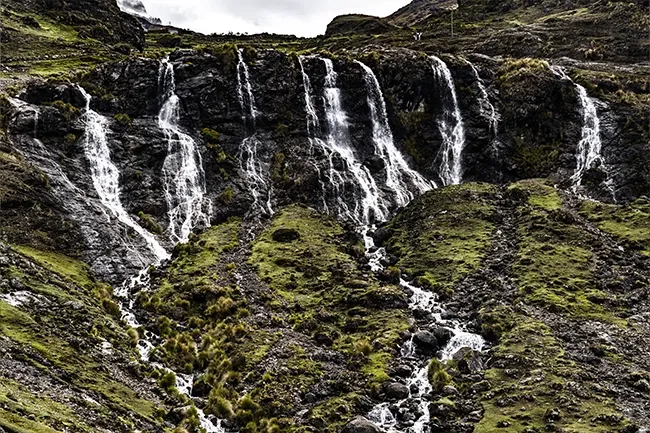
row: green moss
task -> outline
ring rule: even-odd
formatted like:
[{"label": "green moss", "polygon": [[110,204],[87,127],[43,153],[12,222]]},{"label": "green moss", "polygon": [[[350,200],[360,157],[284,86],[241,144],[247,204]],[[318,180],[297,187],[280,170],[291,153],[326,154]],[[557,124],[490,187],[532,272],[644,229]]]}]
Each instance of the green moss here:
[{"label": "green moss", "polygon": [[602,203],[587,201],[583,202],[580,212],[587,219],[596,224],[602,230],[615,236],[625,243],[629,248],[640,251],[645,255],[650,256],[650,203],[643,199],[640,199],[626,206],[607,205]]},{"label": "green moss", "polygon": [[119,113],[114,115],[114,119],[120,126],[124,127],[128,127],[132,125],[133,121],[129,115],[124,113]]},{"label": "green moss", "polygon": [[152,216],[141,211],[138,213],[138,217],[142,226],[149,231],[155,234],[161,235],[163,232],[162,226],[155,221]]},{"label": "green moss", "polygon": [[81,111],[77,108],[70,104],[60,100],[52,102],[52,107],[58,109],[61,114],[69,121],[73,120],[81,115]]},{"label": "green moss", "polygon": [[528,58],[524,58],[522,59],[515,59],[507,60],[501,67],[498,72],[499,79],[504,83],[526,79],[532,74],[537,75],[546,75],[551,73],[549,63],[543,60]]},{"label": "green moss", "polygon": [[[500,344],[494,348],[493,361],[505,363],[504,370],[494,368],[487,371],[486,376],[492,386],[491,391],[484,396],[483,403],[485,411],[483,418],[476,426],[474,431],[479,433],[508,432],[520,432],[527,428],[538,429],[543,431],[548,423],[546,417],[549,410],[559,409],[562,418],[554,422],[555,428],[575,432],[610,432],[612,427],[598,419],[598,415],[615,415],[614,402],[590,392],[575,396],[566,385],[580,375],[579,369],[570,361],[566,359],[561,345],[547,326],[528,317],[517,315],[512,318],[517,325],[505,335]],[[503,373],[507,367],[508,374]]]},{"label": "green moss", "polygon": [[102,284],[97,282],[91,272],[90,267],[86,264],[68,257],[64,255],[49,251],[45,251],[26,246],[14,246],[15,250],[58,275],[73,282],[78,285],[87,289],[92,289]]},{"label": "green moss", "polygon": [[573,220],[571,215],[560,209],[562,203],[557,191],[538,181],[525,181],[510,188],[521,188],[529,194],[528,205],[520,213],[519,230],[520,248],[516,263],[513,268],[520,292],[529,302],[543,306],[553,312],[577,318],[586,318],[622,324],[626,323],[614,314],[615,310],[603,306],[610,296],[596,289],[592,274],[592,252],[588,235]]},{"label": "green moss", "polygon": [[218,144],[220,136],[219,132],[209,128],[206,128],[202,129],[201,134],[208,144],[209,149],[210,148],[215,148]]},{"label": "green moss", "polygon": [[389,223],[388,228],[391,236],[387,243],[387,250],[399,258],[397,266],[412,277],[419,276],[419,283],[443,295],[448,294],[447,289],[451,288],[458,279],[476,269],[490,244],[490,239],[494,226],[489,220],[493,211],[490,199],[496,190],[493,186],[482,184],[468,184],[461,186],[454,186],[430,192],[418,200],[417,205],[410,206]]}]

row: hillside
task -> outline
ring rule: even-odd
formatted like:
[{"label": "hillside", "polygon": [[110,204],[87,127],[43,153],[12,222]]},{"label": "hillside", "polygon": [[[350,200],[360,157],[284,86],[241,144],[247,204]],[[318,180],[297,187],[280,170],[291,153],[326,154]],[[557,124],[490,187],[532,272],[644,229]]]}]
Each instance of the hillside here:
[{"label": "hillside", "polygon": [[[2,4],[0,76],[0,433],[170,432],[177,433],[435,433],[646,432],[650,427],[650,118],[650,73],[647,1],[517,0],[415,1],[386,18],[355,14],[335,18],[324,35],[313,39],[279,35],[205,35],[146,22],[146,2],[97,0],[6,2]],[[452,37],[450,9],[456,5]]]}]

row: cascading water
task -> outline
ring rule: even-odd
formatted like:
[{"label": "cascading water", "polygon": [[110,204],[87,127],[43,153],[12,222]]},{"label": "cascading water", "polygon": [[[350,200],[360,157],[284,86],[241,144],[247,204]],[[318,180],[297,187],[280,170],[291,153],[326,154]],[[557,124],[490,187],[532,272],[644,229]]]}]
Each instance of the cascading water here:
[{"label": "cascading water", "polygon": [[485,84],[475,66],[471,62],[467,61],[472,70],[481,94],[479,101],[481,114],[489,120],[490,128],[490,132],[496,137],[498,134],[498,127],[500,119],[500,115],[491,101]]},{"label": "cascading water", "polygon": [[240,104],[242,109],[244,124],[251,130],[251,135],[244,139],[241,146],[239,158],[240,162],[240,168],[244,174],[248,184],[249,190],[254,200],[252,207],[269,214],[274,215],[274,211],[272,207],[272,188],[266,178],[264,167],[258,156],[258,146],[261,144],[256,136],[256,122],[258,113],[251,85],[249,69],[243,58],[243,51],[241,48],[238,52],[237,79],[237,88]]},{"label": "cascading water", "polygon": [[[107,138],[108,122],[104,117],[90,109],[91,97],[80,86],[79,89],[86,99],[85,119],[86,123],[86,134],[85,148],[86,156],[91,165],[91,170],[94,186],[104,206],[120,221],[133,229],[144,238],[152,251],[155,255],[157,264],[170,256],[160,245],[153,236],[133,221],[123,207],[119,197],[119,171],[110,158],[110,151]],[[122,317],[128,325],[134,328],[141,328],[133,311],[134,299],[130,294],[136,284],[142,284],[147,275],[144,269],[138,276],[126,281],[120,289],[116,291],[116,295],[124,300],[120,304],[122,312]],[[174,373],[176,377],[176,388],[182,393],[190,397],[193,384],[193,377],[176,373],[156,363],[150,363],[153,367]],[[145,331],[138,344],[138,348],[142,361],[149,362],[149,356],[154,346],[154,342],[160,339],[149,331]],[[201,410],[197,409],[201,426],[209,433],[225,433],[220,420],[213,422]]]},{"label": "cascading water", "polygon": [[[398,429],[398,422],[391,409],[409,408],[415,403],[419,416],[409,431],[416,433],[426,433],[430,418],[429,407],[430,401],[428,397],[433,390],[428,378],[429,361],[425,361],[420,367],[416,368],[407,380],[406,386],[409,390],[409,396],[405,399],[394,404],[388,403],[382,403],[378,405],[368,414],[368,418],[388,433],[401,433],[405,430]],[[444,308],[437,300],[437,295],[422,289],[400,278],[400,286],[412,292],[409,308],[413,311],[427,311],[432,315],[436,323],[451,330],[453,336],[447,345],[438,353],[438,359],[444,362],[452,359],[454,355],[459,350],[466,347],[476,351],[481,351],[485,346],[485,341],[481,336],[465,331],[459,322],[443,319]],[[401,354],[404,359],[417,360],[416,353],[416,345],[413,338],[405,342],[401,350]],[[386,251],[380,250],[383,256]]]},{"label": "cascading water", "polygon": [[456,185],[462,183],[462,152],[465,146],[465,132],[454,83],[450,70],[442,60],[434,56],[431,56],[433,73],[440,85],[443,105],[443,113],[438,122],[443,141],[440,152],[441,160],[439,171],[439,175],[444,185]]},{"label": "cascading water", "polygon": [[[304,62],[305,56],[299,56],[298,60],[300,65],[305,97],[305,106],[308,138],[310,145],[310,157],[313,157],[316,146],[324,151],[327,146],[322,142],[320,121],[313,102],[313,93],[311,81],[305,70]],[[327,188],[323,178],[324,177],[321,169],[315,162],[311,162],[318,173],[319,183],[321,191],[323,209],[325,213],[329,213],[329,207],[327,203]],[[329,154],[326,150],[324,153]]]},{"label": "cascading water", "polygon": [[91,97],[83,88],[78,87],[86,101],[86,105],[84,115],[86,124],[84,153],[90,164],[91,173],[94,187],[100,198],[103,205],[122,223],[131,228],[143,238],[158,262],[168,258],[168,254],[151,233],[146,230],[134,221],[121,204],[119,182],[120,172],[111,160],[111,156],[107,138],[108,130],[108,121],[102,116],[90,108]]},{"label": "cascading water", "polygon": [[164,131],[168,141],[167,155],[163,167],[163,177],[169,217],[169,230],[172,241],[177,242],[186,242],[194,228],[199,225],[210,226],[211,203],[206,197],[205,177],[201,154],[196,143],[192,137],[182,131],[179,125],[180,115],[180,100],[176,93],[175,79],[173,65],[166,59],[161,63],[159,78],[163,94],[163,103],[158,118],[159,127]]},{"label": "cascading water", "polygon": [[359,61],[355,61],[362,68],[368,94],[368,103],[370,110],[373,127],[373,141],[375,145],[375,152],[383,161],[386,168],[386,185],[393,193],[393,198],[398,206],[404,206],[417,196],[435,187],[417,172],[409,167],[403,156],[396,148],[392,132],[389,125],[386,104],[380,85],[371,68]]},{"label": "cascading water", "polygon": [[[328,158],[329,168],[329,182],[333,189],[333,195],[339,217],[355,222],[358,226],[368,226],[374,221],[384,221],[388,214],[387,203],[380,193],[378,186],[367,168],[361,164],[352,148],[348,126],[348,117],[342,106],[341,92],[338,86],[338,76],[330,59],[321,59],[324,63],[326,71],[324,95],[324,101],[327,132],[325,139],[316,138],[314,141]],[[355,203],[354,209],[350,209],[343,196],[348,184],[352,186]],[[345,171],[340,171],[336,169],[334,161],[335,156],[345,162]],[[311,101],[311,94],[307,99]]]},{"label": "cascading water", "polygon": [[570,81],[577,89],[581,107],[582,119],[582,126],[581,139],[578,144],[576,153],[577,165],[575,172],[571,178],[574,190],[577,190],[581,185],[584,174],[588,170],[596,163],[599,162],[607,174],[607,171],[601,154],[602,148],[600,121],[594,99],[589,97],[585,88],[572,80],[560,66],[551,66],[551,69],[555,75],[564,80]]}]

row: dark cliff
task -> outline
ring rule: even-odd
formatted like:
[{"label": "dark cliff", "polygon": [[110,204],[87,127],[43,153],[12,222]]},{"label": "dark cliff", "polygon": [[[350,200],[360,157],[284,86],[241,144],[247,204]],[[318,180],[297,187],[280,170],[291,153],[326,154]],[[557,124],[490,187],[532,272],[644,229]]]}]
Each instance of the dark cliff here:
[{"label": "dark cliff", "polygon": [[144,33],[135,20],[109,2],[19,2],[4,4],[2,31],[9,41],[0,86],[0,283],[0,432],[119,431],[377,432],[379,428],[421,432],[643,432],[650,425],[648,343],[650,140],[650,67],[644,62],[647,42],[637,36],[648,24],[640,2],[459,1],[455,37],[448,35],[449,2],[417,1],[386,19],[351,15],[335,21],[325,37],[310,39],[265,35],[244,36]]}]

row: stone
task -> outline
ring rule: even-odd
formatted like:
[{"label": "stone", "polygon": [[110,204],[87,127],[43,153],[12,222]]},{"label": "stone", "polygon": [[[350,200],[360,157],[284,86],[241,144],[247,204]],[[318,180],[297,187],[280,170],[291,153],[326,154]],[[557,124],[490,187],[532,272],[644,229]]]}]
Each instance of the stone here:
[{"label": "stone", "polygon": [[402,400],[408,398],[409,394],[409,389],[406,385],[396,382],[386,385],[385,390],[386,394],[390,399],[395,400]]},{"label": "stone", "polygon": [[381,429],[376,425],[364,417],[358,416],[343,427],[341,433],[381,433]]},{"label": "stone", "polygon": [[286,229],[282,228],[275,231],[272,235],[273,240],[277,242],[285,243],[289,243],[300,239],[300,235],[298,231],[294,229]]},{"label": "stone", "polygon": [[439,348],[437,339],[433,333],[428,331],[418,331],[414,336],[414,342],[418,351],[425,353],[435,353]]}]

